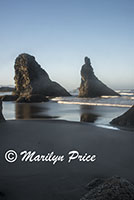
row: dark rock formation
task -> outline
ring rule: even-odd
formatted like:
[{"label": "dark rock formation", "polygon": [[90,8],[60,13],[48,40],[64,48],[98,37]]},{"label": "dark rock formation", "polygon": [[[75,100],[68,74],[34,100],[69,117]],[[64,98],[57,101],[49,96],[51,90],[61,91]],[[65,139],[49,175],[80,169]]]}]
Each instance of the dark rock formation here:
[{"label": "dark rock formation", "polygon": [[104,95],[115,96],[119,96],[119,94],[114,91],[106,86],[106,85],[99,80],[95,75],[89,58],[87,57],[85,57],[85,63],[82,67],[81,72],[81,84],[79,90],[79,97],[92,97],[90,98],[99,97]]},{"label": "dark rock formation", "polygon": [[41,68],[41,66],[36,62],[35,57],[32,56],[24,53],[18,56],[15,61],[15,67],[14,65],[15,71],[15,91],[14,93],[22,97],[26,97],[30,95],[35,95],[54,96],[69,96],[70,94],[61,86],[57,83],[50,80],[49,76],[45,70]]},{"label": "dark rock formation", "polygon": [[89,192],[82,198],[80,199],[83,200],[119,200],[133,200],[134,198],[134,185],[125,179],[118,177],[111,177],[113,178],[103,179],[96,179],[90,182],[88,186],[88,188]]},{"label": "dark rock formation", "polygon": [[3,95],[5,96],[0,96],[0,99],[3,101],[16,101],[18,97],[18,95]]},{"label": "dark rock formation", "polygon": [[0,99],[0,121],[5,121],[5,120],[2,113],[2,101]]},{"label": "dark rock formation", "polygon": [[112,120],[110,123],[111,124],[124,127],[134,127],[134,104],[129,110],[122,115]]},{"label": "dark rock formation", "polygon": [[46,99],[46,97],[42,95],[34,94],[35,95],[24,96],[20,96],[17,100],[16,102],[21,103],[30,103],[41,102],[45,102],[49,101],[47,97]]}]

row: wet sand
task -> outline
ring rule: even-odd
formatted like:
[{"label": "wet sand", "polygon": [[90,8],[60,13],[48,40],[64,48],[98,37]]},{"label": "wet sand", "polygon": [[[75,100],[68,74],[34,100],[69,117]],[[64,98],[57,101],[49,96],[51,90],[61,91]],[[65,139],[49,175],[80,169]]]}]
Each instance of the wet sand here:
[{"label": "wet sand", "polygon": [[[133,132],[119,130],[103,129],[105,128],[96,127],[90,124],[84,123],[72,122],[53,120],[18,120],[14,121],[9,121],[0,124],[0,191],[6,195],[6,199],[15,200],[30,200],[28,199],[37,200],[42,200],[46,199],[53,200],[63,200],[78,199],[86,193],[86,189],[85,187],[88,182],[94,178],[99,177],[109,177],[115,175],[123,177],[133,182],[134,182],[134,175],[133,171],[134,167],[134,158],[133,154],[134,150],[134,136]],[[25,150],[30,151],[36,151],[36,153],[41,155],[53,151],[58,155],[65,155],[65,160],[62,162],[58,162],[54,165],[50,162],[23,162],[22,163],[20,153]],[[68,152],[75,150],[84,155],[85,153],[98,156],[95,162],[81,162],[77,160],[74,160],[70,163],[67,162],[68,158]],[[5,152],[11,149],[15,150],[18,154],[18,158],[16,162],[12,163],[8,163],[4,158]]]},{"label": "wet sand", "polygon": [[96,106],[76,105],[61,104],[51,101],[43,103],[28,103],[30,104],[25,103],[5,102],[3,102],[3,113],[5,117],[7,120],[18,119],[58,119],[72,121],[78,121],[76,122],[84,121],[91,122],[98,125],[109,125],[109,122],[116,117],[119,116],[124,113],[128,110],[128,108],[124,108],[120,107],[120,108],[116,107]]}]

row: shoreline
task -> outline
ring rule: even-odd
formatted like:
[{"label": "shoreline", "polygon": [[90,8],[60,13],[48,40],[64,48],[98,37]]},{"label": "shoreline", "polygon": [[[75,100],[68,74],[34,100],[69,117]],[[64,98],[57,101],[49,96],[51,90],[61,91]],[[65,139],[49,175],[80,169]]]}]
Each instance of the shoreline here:
[{"label": "shoreline", "polygon": [[7,102],[3,102],[3,113],[5,117],[7,120],[16,119],[45,119],[43,120],[52,119],[65,120],[72,121],[92,123],[96,125],[102,125],[110,127],[113,127],[108,123],[113,119],[118,116],[119,116],[123,113],[125,113],[128,109],[129,108],[125,108],[105,107],[101,106],[71,105],[61,104],[51,101],[44,103],[28,103],[30,104],[23,103]]}]

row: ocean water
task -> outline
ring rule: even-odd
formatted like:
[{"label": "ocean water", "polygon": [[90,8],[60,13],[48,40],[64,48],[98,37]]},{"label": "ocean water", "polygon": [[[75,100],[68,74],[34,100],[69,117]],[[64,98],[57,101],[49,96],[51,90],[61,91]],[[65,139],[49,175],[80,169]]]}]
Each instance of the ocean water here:
[{"label": "ocean water", "polygon": [[[32,103],[28,104],[24,103],[6,102],[3,102],[3,113],[5,117],[7,120],[22,119],[54,119],[74,121],[83,121],[89,123],[93,123],[98,126],[107,127],[111,128],[110,124],[109,123],[112,119],[118,116],[119,116],[125,112],[133,105],[134,105],[134,90],[118,90],[117,92],[121,95],[120,97],[116,96],[103,96],[99,98],[78,98],[78,90],[71,92],[72,96],[70,97],[59,97],[51,99],[52,100],[48,102],[38,103]],[[0,96],[4,94],[0,92]],[[11,94],[9,93],[4,93],[5,94]]]}]

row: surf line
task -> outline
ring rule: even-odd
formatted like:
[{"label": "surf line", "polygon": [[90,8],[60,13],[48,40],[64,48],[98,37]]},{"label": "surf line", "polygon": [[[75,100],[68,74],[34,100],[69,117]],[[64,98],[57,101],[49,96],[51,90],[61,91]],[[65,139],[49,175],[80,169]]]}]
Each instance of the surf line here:
[{"label": "surf line", "polygon": [[25,150],[20,153],[22,163],[23,162],[50,162],[54,165],[59,162],[62,162],[66,160],[67,157],[67,162],[70,163],[74,161],[85,162],[92,162],[96,161],[97,156],[96,155],[92,155],[87,153],[81,154],[77,151],[75,150],[69,151],[67,155],[66,156],[64,155],[56,155],[54,151],[51,152],[46,154],[46,155],[37,154],[37,152],[35,151],[27,151]]},{"label": "surf line", "polygon": [[59,104],[69,104],[73,105],[71,104],[78,105],[86,105],[95,106],[99,106],[114,107],[119,107],[128,108],[132,107],[132,105],[128,105],[118,104],[102,103],[99,103],[95,102],[97,103],[87,102],[76,102],[62,101],[58,101]]}]

